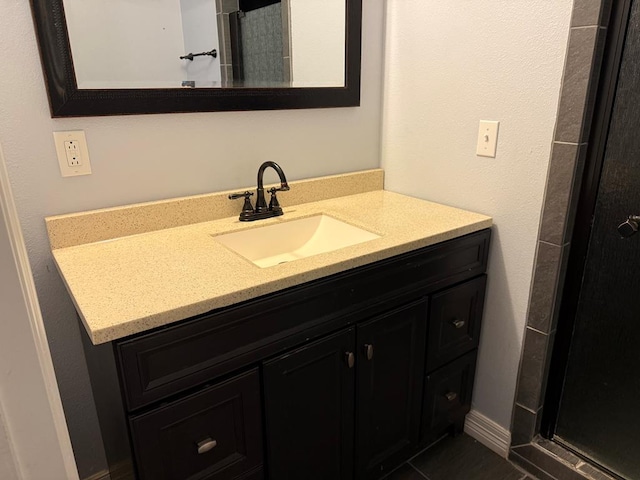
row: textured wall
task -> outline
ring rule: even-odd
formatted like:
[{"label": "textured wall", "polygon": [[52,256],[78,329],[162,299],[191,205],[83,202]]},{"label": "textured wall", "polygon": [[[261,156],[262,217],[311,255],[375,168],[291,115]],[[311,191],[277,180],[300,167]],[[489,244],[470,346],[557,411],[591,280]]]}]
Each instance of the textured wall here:
[{"label": "textured wall", "polygon": [[[445,2],[433,0],[388,0],[382,160],[388,189],[480,212],[494,217],[495,225],[490,259],[488,290],[473,407],[505,428],[509,427],[529,294],[538,228],[554,127],[569,27],[572,0],[512,2],[502,0]],[[501,121],[497,158],[476,157],[475,152],[479,119]]]},{"label": "textured wall", "polygon": [[10,450],[9,440],[6,433],[6,429],[2,415],[1,407],[0,410],[0,478],[7,480],[18,480],[17,471],[15,463],[11,449]]},{"label": "textured wall", "polygon": [[[74,310],[55,269],[49,250],[43,218],[48,215],[246,186],[254,183],[258,164],[267,159],[281,163],[290,180],[378,167],[381,97],[383,33],[383,0],[367,0],[364,6],[362,106],[357,108],[262,112],[236,112],[65,119],[50,118],[28,1],[8,0],[3,2],[3,14],[0,18],[0,141],[3,145],[9,173],[37,287],[65,409],[80,471],[83,476],[104,468],[105,462]],[[62,178],[59,173],[51,131],[85,129],[94,172],[91,176]],[[286,193],[280,200],[286,205]]]}]

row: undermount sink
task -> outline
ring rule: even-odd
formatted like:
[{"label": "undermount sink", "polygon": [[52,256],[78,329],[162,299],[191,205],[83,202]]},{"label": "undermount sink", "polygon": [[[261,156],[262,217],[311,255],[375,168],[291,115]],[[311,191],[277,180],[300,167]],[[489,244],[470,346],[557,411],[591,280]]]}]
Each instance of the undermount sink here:
[{"label": "undermount sink", "polygon": [[313,216],[222,235],[214,236],[215,240],[262,268],[269,267],[294,260],[332,251],[380,238],[378,235],[323,214]]}]

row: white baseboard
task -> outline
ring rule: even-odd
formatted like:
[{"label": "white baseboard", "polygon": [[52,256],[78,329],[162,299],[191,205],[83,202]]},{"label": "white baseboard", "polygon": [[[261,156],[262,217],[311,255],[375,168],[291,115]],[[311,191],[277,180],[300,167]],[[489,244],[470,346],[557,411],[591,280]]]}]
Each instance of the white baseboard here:
[{"label": "white baseboard", "polygon": [[464,431],[469,435],[502,457],[507,458],[511,440],[511,435],[509,431],[487,417],[475,410],[471,410],[466,417]]}]

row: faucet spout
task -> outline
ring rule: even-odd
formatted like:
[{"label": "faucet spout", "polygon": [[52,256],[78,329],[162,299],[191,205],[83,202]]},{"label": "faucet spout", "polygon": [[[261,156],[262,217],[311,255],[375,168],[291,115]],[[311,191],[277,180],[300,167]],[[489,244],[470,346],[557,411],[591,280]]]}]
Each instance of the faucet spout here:
[{"label": "faucet spout", "polygon": [[280,188],[274,189],[272,193],[276,191],[288,191],[290,188],[283,170],[278,164],[272,161],[266,161],[259,167],[257,175],[257,196],[255,210],[256,213],[260,213],[269,210],[265,198],[263,180],[265,170],[270,167],[274,169],[278,175],[281,183]]},{"label": "faucet spout", "polygon": [[[279,191],[286,191],[290,190],[286,177],[281,167],[277,163],[270,161],[266,161],[259,167],[257,177],[257,196],[255,208],[251,206],[250,196],[254,194],[248,191],[229,195],[229,199],[235,199],[244,198],[245,202],[241,213],[239,217],[239,221],[251,221],[269,218],[283,215],[283,210],[278,201],[276,194]],[[270,167],[273,168],[279,176],[281,184],[279,188],[273,187],[269,189],[271,196],[269,204],[266,203],[264,192],[264,185],[263,178],[265,170]]]}]

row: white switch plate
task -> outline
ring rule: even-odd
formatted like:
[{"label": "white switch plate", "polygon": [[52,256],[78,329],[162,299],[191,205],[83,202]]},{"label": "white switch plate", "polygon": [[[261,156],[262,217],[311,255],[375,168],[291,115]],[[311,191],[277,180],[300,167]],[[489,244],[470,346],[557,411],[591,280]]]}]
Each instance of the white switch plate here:
[{"label": "white switch plate", "polygon": [[84,131],[64,131],[60,132],[53,132],[61,175],[65,177],[91,174],[91,167],[86,139]]},{"label": "white switch plate", "polygon": [[479,128],[477,146],[477,155],[482,156],[496,158],[497,140],[499,125],[499,121],[487,121],[481,120]]}]

